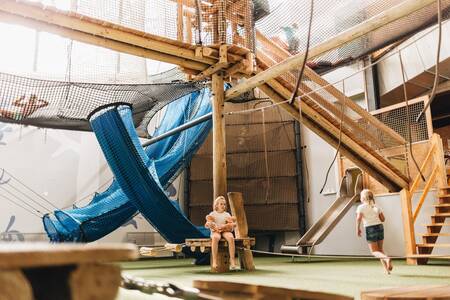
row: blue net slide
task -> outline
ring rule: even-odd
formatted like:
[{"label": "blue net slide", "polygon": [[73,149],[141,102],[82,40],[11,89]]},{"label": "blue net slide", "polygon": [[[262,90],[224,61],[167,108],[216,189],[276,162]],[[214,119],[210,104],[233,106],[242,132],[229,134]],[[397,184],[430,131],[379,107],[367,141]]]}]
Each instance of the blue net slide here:
[{"label": "blue net slide", "polygon": [[[43,222],[48,235],[52,241],[65,241],[88,242],[96,240],[111,232],[131,219],[142,209],[144,217],[158,230],[162,227],[161,235],[170,242],[180,242],[173,235],[165,232],[172,229],[168,228],[157,219],[161,218],[166,219],[171,216],[176,220],[180,219],[189,222],[187,226],[193,230],[188,232],[194,237],[208,235],[204,228],[197,228],[188,221],[177,208],[177,203],[168,199],[163,190],[178,174],[185,166],[206,138],[211,127],[211,120],[160,141],[143,149],[136,134],[131,117],[131,110],[127,107],[121,106],[117,108],[105,108],[102,112],[97,112],[91,122],[96,135],[107,136],[114,141],[113,146],[121,140],[127,140],[120,145],[129,145],[129,149],[120,149],[123,156],[127,152],[132,152],[136,157],[136,164],[144,168],[148,174],[146,180],[154,181],[158,187],[157,192],[146,193],[137,200],[131,202],[129,187],[123,188],[123,177],[120,181],[117,176],[129,176],[130,172],[124,172],[124,167],[128,168],[129,163],[123,163],[123,159],[107,153],[115,153],[116,149],[105,150],[106,144],[99,141],[115,176],[113,183],[104,193],[96,194],[87,206],[80,208],[63,211],[57,211],[52,215],[45,215]],[[167,111],[154,135],[159,135],[182,124],[187,121],[200,117],[210,112],[211,108],[209,101],[209,90],[205,89],[200,92],[193,93],[169,104]],[[147,184],[147,188],[154,189],[155,185]],[[159,204],[155,205],[159,201],[163,201],[167,207]],[[110,161],[110,155],[117,160]],[[142,186],[143,182],[132,184]],[[127,138],[117,138],[123,134]],[[165,218],[162,213],[169,213]],[[136,199],[135,192],[132,198]],[[116,114],[115,118],[110,116]]]}]

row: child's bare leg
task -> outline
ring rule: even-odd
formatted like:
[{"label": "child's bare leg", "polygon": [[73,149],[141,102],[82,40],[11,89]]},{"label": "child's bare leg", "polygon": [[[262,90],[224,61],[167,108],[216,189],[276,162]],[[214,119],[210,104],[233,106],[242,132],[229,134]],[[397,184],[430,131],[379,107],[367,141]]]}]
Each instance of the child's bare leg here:
[{"label": "child's bare leg", "polygon": [[[381,240],[377,241],[378,248],[381,253],[385,254],[383,248],[383,246],[384,240]],[[390,258],[387,258],[386,262],[387,264],[388,269],[390,272],[393,268],[392,262]]]},{"label": "child's bare leg", "polygon": [[389,275],[390,273],[387,258],[387,256],[382,252],[380,250],[377,242],[369,242],[369,244],[368,244],[371,251],[372,255],[380,259],[380,261],[385,270]]},{"label": "child's bare leg", "polygon": [[211,246],[212,264],[212,268],[216,269],[218,266],[217,260],[218,252],[218,245],[221,237],[220,233],[214,232],[212,232],[211,235]]},{"label": "child's bare leg", "polygon": [[230,232],[223,232],[222,234],[228,243],[229,252],[230,260],[230,265],[231,267],[235,267],[236,266],[235,261],[235,243],[233,234]]}]

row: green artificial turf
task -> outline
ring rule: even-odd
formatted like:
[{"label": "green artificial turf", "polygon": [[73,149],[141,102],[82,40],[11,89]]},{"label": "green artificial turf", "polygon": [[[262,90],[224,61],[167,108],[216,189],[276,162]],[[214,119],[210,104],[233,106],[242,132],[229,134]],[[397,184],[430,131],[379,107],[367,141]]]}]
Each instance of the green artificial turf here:
[{"label": "green artificial turf", "polygon": [[[425,285],[450,284],[450,261],[433,261],[423,266],[409,266],[402,260],[394,261],[394,269],[390,275],[385,274],[380,262],[376,260],[320,259],[313,259],[309,261],[305,258],[296,258],[294,262],[288,257],[261,257],[255,258],[256,272],[245,272],[241,271],[222,274],[213,274],[209,272],[209,266],[194,266],[191,259],[153,259],[121,264],[124,273],[130,275],[139,277],[157,282],[170,283],[183,286],[192,286],[192,280],[202,280],[229,281],[325,292],[340,294],[354,297],[358,300],[361,291],[379,288],[414,285]],[[151,296],[134,291],[130,291],[121,289],[117,300],[171,299],[167,297],[155,294]]]}]

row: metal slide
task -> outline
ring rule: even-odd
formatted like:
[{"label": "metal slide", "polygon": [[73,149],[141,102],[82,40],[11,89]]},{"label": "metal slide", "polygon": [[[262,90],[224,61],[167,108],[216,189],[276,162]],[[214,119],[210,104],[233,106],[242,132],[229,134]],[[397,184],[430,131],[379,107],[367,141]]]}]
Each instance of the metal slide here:
[{"label": "metal slide", "polygon": [[301,238],[296,244],[295,246],[284,245],[280,248],[282,252],[291,253],[302,253],[302,247],[313,247],[318,244],[321,243],[348,211],[355,202],[359,201],[360,193],[362,189],[362,171],[358,168],[353,168],[345,170],[345,175],[342,179],[340,186],[339,198],[331,205],[319,219]]}]

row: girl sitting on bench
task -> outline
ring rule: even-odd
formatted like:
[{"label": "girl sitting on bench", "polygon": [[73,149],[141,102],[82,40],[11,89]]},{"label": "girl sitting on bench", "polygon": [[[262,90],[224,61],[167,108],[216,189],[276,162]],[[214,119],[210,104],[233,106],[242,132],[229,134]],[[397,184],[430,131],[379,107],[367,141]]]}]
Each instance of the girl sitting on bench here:
[{"label": "girl sitting on bench", "polygon": [[232,232],[235,226],[235,218],[230,215],[226,210],[227,206],[225,197],[219,196],[214,200],[213,207],[213,211],[206,216],[206,222],[205,227],[210,229],[211,233],[211,242],[212,268],[217,269],[218,265],[217,261],[218,251],[218,244],[222,236],[228,243],[229,252],[230,260],[230,269],[233,270],[237,269],[235,262],[235,248],[234,237]]}]

